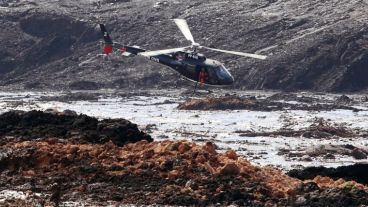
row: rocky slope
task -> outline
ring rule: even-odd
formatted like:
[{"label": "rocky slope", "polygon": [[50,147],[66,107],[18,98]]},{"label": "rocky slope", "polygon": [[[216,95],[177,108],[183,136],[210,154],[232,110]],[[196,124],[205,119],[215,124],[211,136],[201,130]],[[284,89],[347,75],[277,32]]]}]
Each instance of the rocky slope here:
[{"label": "rocky slope", "polygon": [[[0,55],[0,84],[4,87],[26,89],[48,88],[55,89],[65,88],[80,89],[143,87],[163,87],[172,86],[176,77],[175,73],[164,67],[145,60],[141,57],[124,59],[116,58],[108,63],[95,56],[100,52],[99,33],[95,28],[98,22],[105,22],[115,40],[128,44],[137,45],[150,49],[159,49],[187,45],[188,43],[170,19],[175,18],[183,18],[187,19],[196,40],[204,45],[226,49],[260,53],[270,56],[266,61],[262,61],[206,52],[210,57],[218,59],[225,63],[227,67],[231,68],[236,80],[234,88],[249,89],[313,90],[320,91],[353,91],[368,89],[367,74],[368,57],[367,14],[368,5],[366,0],[345,0],[309,1],[293,0],[287,1],[277,0],[235,1],[215,0],[179,1],[135,0],[48,1],[0,0],[0,9],[1,46]],[[183,80],[178,84],[189,84]]]}]

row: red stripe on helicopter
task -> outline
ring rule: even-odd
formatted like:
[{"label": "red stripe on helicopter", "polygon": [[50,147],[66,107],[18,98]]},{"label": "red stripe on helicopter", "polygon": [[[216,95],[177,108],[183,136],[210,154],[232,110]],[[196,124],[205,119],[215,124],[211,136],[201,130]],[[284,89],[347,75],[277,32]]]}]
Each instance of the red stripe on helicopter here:
[{"label": "red stripe on helicopter", "polygon": [[128,50],[124,47],[120,49],[121,53],[123,53],[127,51]]},{"label": "red stripe on helicopter", "polygon": [[103,51],[104,53],[104,54],[108,55],[108,54],[112,53],[113,49],[112,45],[108,44],[106,44]]}]

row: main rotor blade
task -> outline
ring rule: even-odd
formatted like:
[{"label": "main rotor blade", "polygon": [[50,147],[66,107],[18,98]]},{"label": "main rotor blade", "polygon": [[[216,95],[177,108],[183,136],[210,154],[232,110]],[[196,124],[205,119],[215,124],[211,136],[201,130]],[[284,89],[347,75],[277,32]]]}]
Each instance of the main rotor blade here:
[{"label": "main rotor blade", "polygon": [[181,31],[187,40],[191,41],[194,45],[195,42],[188,25],[186,21],[187,20],[181,19],[174,19],[174,21]]},{"label": "main rotor blade", "polygon": [[162,50],[150,51],[139,53],[137,54],[148,57],[155,56],[163,54],[168,54],[176,52],[184,51],[187,47],[182,47],[184,48],[178,48],[168,49]]},{"label": "main rotor blade", "polygon": [[220,52],[231,54],[232,54],[245,57],[249,57],[263,60],[267,58],[267,56],[266,56],[255,54],[246,53],[233,51],[224,50],[212,48],[202,46],[202,48],[204,48],[215,51]]}]

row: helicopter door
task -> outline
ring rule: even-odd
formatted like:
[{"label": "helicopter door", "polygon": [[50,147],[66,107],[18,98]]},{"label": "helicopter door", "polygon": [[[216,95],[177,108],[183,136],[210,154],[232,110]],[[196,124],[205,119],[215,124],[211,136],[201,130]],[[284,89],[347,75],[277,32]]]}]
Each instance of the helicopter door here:
[{"label": "helicopter door", "polygon": [[186,70],[183,71],[183,75],[187,77],[188,78],[196,80],[197,78],[196,65],[188,64],[186,64]]},{"label": "helicopter door", "polygon": [[208,75],[208,77],[207,82],[211,84],[217,84],[216,72],[215,71],[213,67],[206,67],[206,71]]}]

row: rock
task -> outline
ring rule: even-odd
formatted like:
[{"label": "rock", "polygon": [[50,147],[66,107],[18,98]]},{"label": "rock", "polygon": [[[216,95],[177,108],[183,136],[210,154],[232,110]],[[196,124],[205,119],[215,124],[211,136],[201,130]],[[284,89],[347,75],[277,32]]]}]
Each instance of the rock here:
[{"label": "rock", "polygon": [[216,170],[207,162],[205,162],[204,165],[205,169],[210,173],[213,175],[216,174]]},{"label": "rock", "polygon": [[343,95],[339,97],[335,100],[335,103],[340,104],[344,104],[342,105],[346,104],[350,104],[354,101],[352,99],[345,95]]},{"label": "rock", "polygon": [[300,205],[304,205],[307,200],[306,199],[304,196],[301,196],[297,198],[295,202],[295,205],[302,206]]},{"label": "rock", "polygon": [[143,155],[144,160],[145,159],[149,159],[153,157],[155,153],[154,150],[150,149],[150,150],[145,151]]},{"label": "rock", "polygon": [[236,153],[234,150],[230,150],[226,151],[225,155],[230,159],[235,160],[239,159],[238,158],[237,154]]},{"label": "rock", "polygon": [[180,174],[178,170],[173,170],[168,173],[168,178],[173,179],[177,178],[181,175]]},{"label": "rock", "polygon": [[303,155],[305,156],[302,156],[300,160],[303,161],[309,162],[313,161],[311,157],[307,155]]},{"label": "rock", "polygon": [[327,159],[336,159],[336,157],[332,154],[328,153],[322,158]]},{"label": "rock", "polygon": [[48,108],[43,112],[53,114],[57,114],[60,112],[55,108]]},{"label": "rock", "polygon": [[221,168],[219,172],[222,175],[238,175],[240,172],[240,168],[234,163],[227,163],[224,165],[225,166]]},{"label": "rock", "polygon": [[213,143],[211,142],[207,142],[203,147],[203,149],[211,154],[217,154],[216,150],[217,146]]},{"label": "rock", "polygon": [[77,116],[77,113],[75,111],[71,110],[67,110],[69,109],[65,110],[61,113],[61,115],[70,116]]},{"label": "rock", "polygon": [[188,143],[184,142],[180,144],[178,148],[178,151],[182,154],[186,152],[191,149],[191,148]]},{"label": "rock", "polygon": [[358,148],[356,148],[352,150],[351,154],[354,158],[359,160],[362,159],[367,159],[367,154],[360,149]]},{"label": "rock", "polygon": [[23,171],[22,174],[23,176],[28,177],[32,177],[36,175],[37,174],[33,171],[35,170],[26,170],[28,171]]},{"label": "rock", "polygon": [[196,158],[196,162],[199,163],[203,164],[204,163],[208,161],[203,155],[198,155]]}]

